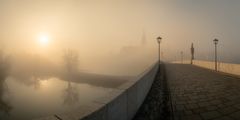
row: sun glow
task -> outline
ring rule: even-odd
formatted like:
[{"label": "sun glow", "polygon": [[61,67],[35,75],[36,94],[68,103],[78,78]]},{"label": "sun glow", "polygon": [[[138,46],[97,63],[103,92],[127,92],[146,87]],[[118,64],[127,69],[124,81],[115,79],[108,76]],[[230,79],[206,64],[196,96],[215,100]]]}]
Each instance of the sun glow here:
[{"label": "sun glow", "polygon": [[40,44],[44,46],[48,45],[49,43],[49,39],[48,35],[42,34],[44,35],[40,35],[39,38],[39,44]]}]

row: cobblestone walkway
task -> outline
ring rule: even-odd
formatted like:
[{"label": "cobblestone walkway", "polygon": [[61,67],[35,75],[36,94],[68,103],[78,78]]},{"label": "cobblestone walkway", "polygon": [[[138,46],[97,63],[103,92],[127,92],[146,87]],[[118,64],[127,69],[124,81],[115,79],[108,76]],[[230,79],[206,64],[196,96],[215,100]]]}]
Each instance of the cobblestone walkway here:
[{"label": "cobblestone walkway", "polygon": [[176,64],[165,64],[166,68],[167,78],[169,86],[171,92],[173,109],[173,115],[175,120],[234,120],[240,120],[240,79],[218,73],[213,71],[198,67],[190,65]]}]

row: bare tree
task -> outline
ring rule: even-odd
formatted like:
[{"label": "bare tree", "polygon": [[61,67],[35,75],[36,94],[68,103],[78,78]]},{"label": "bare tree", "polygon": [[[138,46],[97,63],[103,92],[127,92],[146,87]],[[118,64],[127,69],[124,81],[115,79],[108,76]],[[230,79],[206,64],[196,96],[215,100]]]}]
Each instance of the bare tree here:
[{"label": "bare tree", "polygon": [[74,73],[78,71],[78,61],[79,63],[78,53],[76,51],[69,49],[65,50],[63,57],[64,65],[64,66],[66,69],[68,73],[69,74]]}]

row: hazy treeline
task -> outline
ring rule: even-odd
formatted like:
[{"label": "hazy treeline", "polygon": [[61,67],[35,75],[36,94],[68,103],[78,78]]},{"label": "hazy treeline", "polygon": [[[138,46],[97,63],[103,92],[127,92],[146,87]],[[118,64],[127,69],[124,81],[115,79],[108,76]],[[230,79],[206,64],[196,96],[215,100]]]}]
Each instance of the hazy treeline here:
[{"label": "hazy treeline", "polygon": [[48,59],[50,58],[45,57],[35,54],[24,53],[11,55],[11,65],[12,67],[10,72],[10,76],[16,78],[25,84],[28,85],[36,84],[36,81],[41,80],[43,80],[52,77],[62,77],[70,74],[66,74],[68,73],[77,73],[79,72],[77,68],[78,68],[77,63],[78,58],[78,53],[73,51],[74,50],[67,50],[63,53],[61,63],[57,63],[50,60]]},{"label": "hazy treeline", "polygon": [[8,76],[16,78],[18,81],[26,85],[34,85],[37,89],[40,85],[39,80],[47,80],[48,78],[55,77],[68,81],[75,82],[85,83],[97,86],[108,87],[115,87],[122,84],[123,83],[128,79],[130,78],[122,76],[106,75],[96,74],[85,72],[84,72],[80,69],[79,68],[79,64],[81,61],[78,53],[76,50],[68,49],[63,51],[61,56],[58,57],[62,60],[55,60],[60,62],[52,62],[55,61],[48,58],[50,57],[44,57],[40,55],[36,54],[24,53],[7,55],[2,52],[1,53],[1,69],[0,73],[1,75],[1,80],[3,80]]}]

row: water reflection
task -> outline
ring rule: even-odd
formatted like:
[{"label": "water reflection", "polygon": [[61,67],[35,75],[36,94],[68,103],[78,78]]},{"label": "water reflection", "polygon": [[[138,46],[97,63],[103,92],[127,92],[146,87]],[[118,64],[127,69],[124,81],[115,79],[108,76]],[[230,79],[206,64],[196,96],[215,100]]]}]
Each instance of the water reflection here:
[{"label": "water reflection", "polygon": [[91,104],[91,102],[95,100],[108,94],[111,89],[107,88],[93,86],[86,84],[80,84],[78,83],[60,79],[56,77],[52,77],[48,79],[44,79],[36,78],[38,88],[35,87],[34,84],[30,85],[22,84],[17,78],[9,76],[5,81],[3,85],[1,81],[1,88],[5,88],[0,90],[1,94],[0,107],[0,120],[16,120],[20,119],[27,120],[34,118],[42,117],[50,115],[63,113],[67,111],[75,110],[81,106]]},{"label": "water reflection", "polygon": [[77,56],[72,52],[66,53],[65,59],[65,68],[60,69],[59,67],[53,66],[49,63],[37,57],[30,57],[31,59],[27,61],[28,55],[23,59],[14,59],[15,61],[11,64],[12,68],[10,72],[10,64],[6,58],[6,57],[1,56],[1,50],[0,52],[0,120],[29,120],[35,118],[47,116],[55,114],[59,114],[79,108],[81,106],[91,104],[92,101],[104,96],[115,87],[120,85],[126,81],[126,77],[121,77],[102,75],[95,74],[85,73],[78,71],[75,65],[77,65]]},{"label": "water reflection", "polygon": [[52,77],[50,76],[52,75],[37,74],[33,72],[26,71],[20,72],[12,71],[10,75],[12,77],[16,78],[16,81],[17,79],[19,83],[29,86],[33,86],[36,89],[40,89],[41,85],[41,81],[43,80],[47,80]]},{"label": "water reflection", "polygon": [[79,100],[79,95],[76,88],[72,86],[71,82],[69,80],[68,83],[66,84],[68,84],[66,89],[65,89],[63,94],[64,104],[67,105],[72,105],[76,104]]}]

